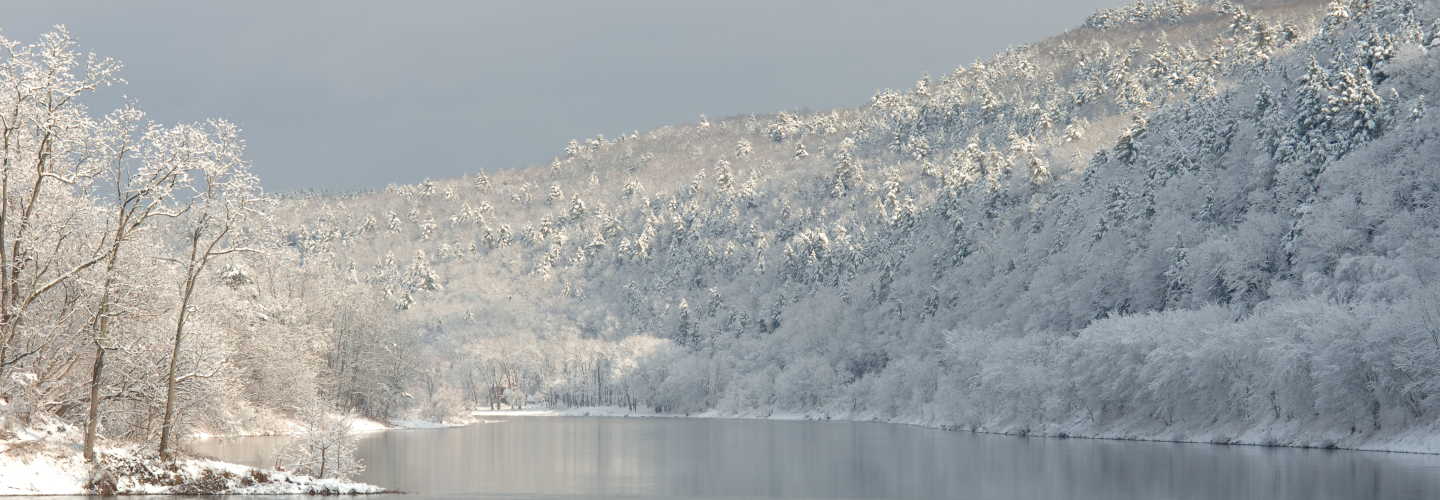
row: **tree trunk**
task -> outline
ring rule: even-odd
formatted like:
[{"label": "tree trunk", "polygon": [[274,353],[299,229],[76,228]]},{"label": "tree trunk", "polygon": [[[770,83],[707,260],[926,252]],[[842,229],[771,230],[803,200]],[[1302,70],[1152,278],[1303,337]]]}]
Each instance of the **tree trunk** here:
[{"label": "tree trunk", "polygon": [[171,437],[173,433],[174,415],[174,404],[176,388],[176,373],[183,335],[183,329],[187,318],[188,306],[197,276],[193,272],[188,277],[179,310],[173,345],[168,367],[166,397],[161,432],[161,438],[159,446],[159,453],[161,457],[167,459],[171,457],[169,453]]},{"label": "tree trunk", "polygon": [[93,366],[84,442],[84,456],[86,460],[93,463],[96,457],[94,448],[98,426],[100,399],[100,389],[103,378],[105,351],[104,343],[108,338],[109,315],[111,295],[121,242],[125,239],[123,230],[126,220],[122,213],[115,235],[115,240],[111,248],[107,265],[104,286],[96,317],[94,337],[96,352]]},{"label": "tree trunk", "polygon": [[105,350],[97,341],[95,359],[92,371],[92,379],[89,394],[90,398],[84,439],[84,457],[87,461],[92,463],[96,462],[95,445],[98,423],[98,419],[100,395],[100,389],[104,363]]}]

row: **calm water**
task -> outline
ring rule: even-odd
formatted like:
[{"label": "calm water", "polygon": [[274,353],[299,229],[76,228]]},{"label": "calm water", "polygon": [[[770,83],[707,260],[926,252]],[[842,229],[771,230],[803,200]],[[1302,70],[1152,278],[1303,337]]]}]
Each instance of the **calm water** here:
[{"label": "calm water", "polygon": [[[1440,456],[1204,445],[1003,437],[875,423],[757,421],[746,420],[507,417],[502,422],[447,429],[389,431],[362,437],[359,449],[368,469],[358,480],[414,493],[406,498],[484,498],[507,499],[574,498],[796,498],[1099,499],[1440,499]],[[198,453],[252,465],[267,465],[284,438],[240,438],[192,443],[191,448]]]}]

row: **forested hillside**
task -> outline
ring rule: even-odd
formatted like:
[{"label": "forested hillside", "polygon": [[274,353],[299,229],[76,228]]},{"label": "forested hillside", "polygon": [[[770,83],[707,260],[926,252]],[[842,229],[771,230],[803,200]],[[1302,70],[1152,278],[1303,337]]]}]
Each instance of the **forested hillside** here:
[{"label": "forested hillside", "polygon": [[[250,234],[257,251],[227,255],[197,275],[204,291],[195,321],[211,322],[180,360],[200,366],[205,355],[229,360],[213,378],[193,377],[178,386],[193,413],[290,412],[297,393],[383,419],[416,410],[434,418],[493,404],[502,387],[507,404],[622,405],[664,412],[763,416],[778,413],[901,421],[984,431],[1440,451],[1440,285],[1440,141],[1425,96],[1440,85],[1440,5],[1413,0],[1215,2],[1164,0],[1099,12],[1076,29],[874,97],[858,108],[707,119],[648,131],[570,141],[550,165],[492,171],[363,193],[291,195],[269,203]],[[65,338],[63,349],[18,360],[21,346],[4,355],[6,382],[22,373],[75,389],[81,368],[44,376],[56,358],[88,367],[99,336],[52,337],[22,322],[7,347]],[[158,231],[122,251],[122,279],[185,283],[182,265],[146,257],[183,250],[182,229]],[[173,286],[142,288],[168,294],[124,315],[128,342],[165,342],[175,331]],[[90,325],[103,290],[103,263],[86,268],[71,303],[54,291],[54,317]],[[116,420],[153,433],[156,404],[117,398]],[[163,374],[164,349],[124,349],[125,373]],[[35,398],[48,410],[80,420],[83,393]],[[118,205],[96,192],[95,234],[79,249],[106,241],[105,211]],[[227,317],[245,317],[243,332],[228,327]]]},{"label": "forested hillside", "polygon": [[549,167],[491,172],[343,197],[316,196],[286,201],[297,248],[383,290],[395,307],[425,326],[417,348],[461,357],[428,366],[427,382],[483,405],[494,383],[560,404],[632,404],[662,411],[763,415],[778,411],[920,422],[985,430],[1352,445],[1397,437],[1435,421],[1440,350],[1436,288],[1436,148],[1424,101],[1435,82],[1434,11],[1415,2],[1141,2],[1092,16],[1081,28],[897,90],[882,90],[862,108],[711,119],[639,133],[572,141]]}]

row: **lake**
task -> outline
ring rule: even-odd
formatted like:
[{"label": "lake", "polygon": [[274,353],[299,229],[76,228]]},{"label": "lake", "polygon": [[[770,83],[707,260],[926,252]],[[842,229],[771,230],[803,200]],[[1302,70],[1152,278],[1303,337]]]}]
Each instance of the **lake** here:
[{"label": "lake", "polygon": [[[388,431],[362,436],[358,451],[368,467],[358,480],[412,493],[408,498],[544,499],[549,498],[809,498],[1106,499],[1440,499],[1440,456],[1299,449],[996,436],[878,423],[664,418],[539,417],[490,417],[492,422],[456,428]],[[285,438],[257,437],[191,442],[192,451],[230,461],[267,467]]]}]

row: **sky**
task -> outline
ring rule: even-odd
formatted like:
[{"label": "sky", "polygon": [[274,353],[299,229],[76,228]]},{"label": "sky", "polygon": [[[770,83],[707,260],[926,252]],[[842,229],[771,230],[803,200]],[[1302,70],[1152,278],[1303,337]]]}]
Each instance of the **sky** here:
[{"label": "sky", "polygon": [[129,97],[161,124],[226,118],[243,128],[250,161],[268,191],[349,191],[497,169],[549,163],[570,139],[617,135],[710,117],[857,106],[882,88],[907,88],[924,74],[940,75],[1011,46],[1038,40],[1079,25],[1095,9],[1119,5],[1123,0],[762,1],[734,0],[707,2],[667,0],[458,2],[284,1],[209,2],[7,0],[0,4],[0,36],[31,43],[55,24],[66,24],[82,49],[124,62],[126,85],[106,91],[89,102],[99,115]]}]

